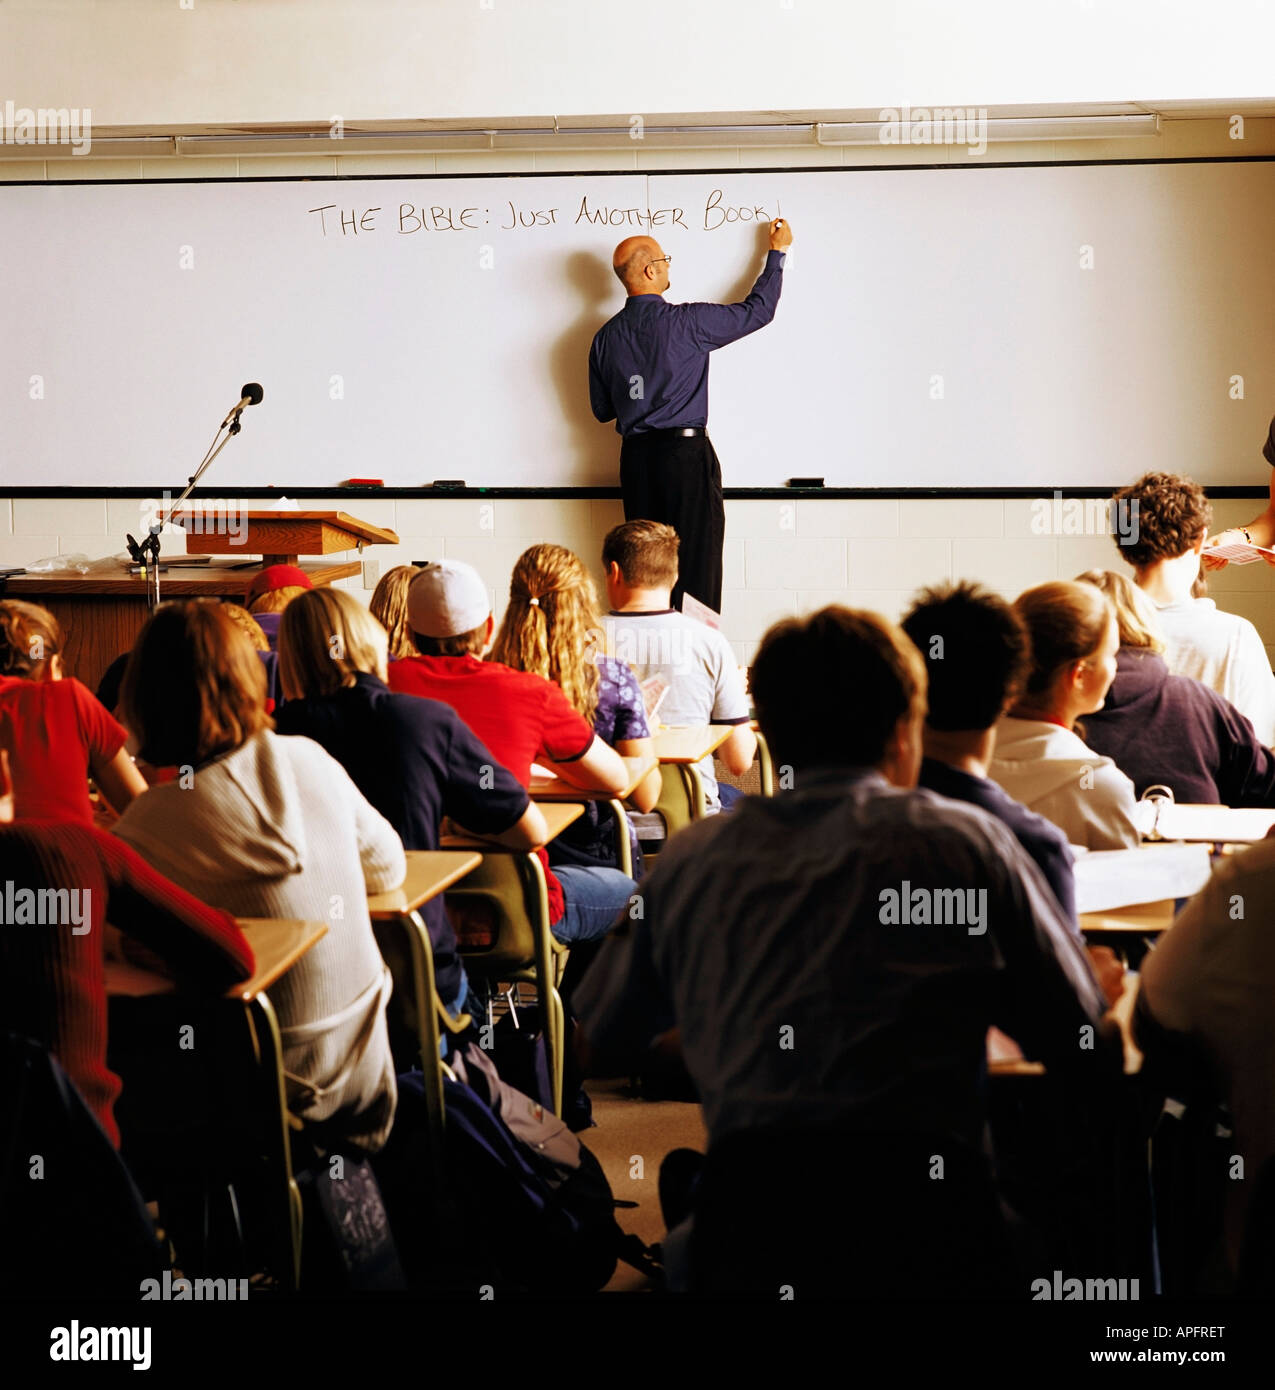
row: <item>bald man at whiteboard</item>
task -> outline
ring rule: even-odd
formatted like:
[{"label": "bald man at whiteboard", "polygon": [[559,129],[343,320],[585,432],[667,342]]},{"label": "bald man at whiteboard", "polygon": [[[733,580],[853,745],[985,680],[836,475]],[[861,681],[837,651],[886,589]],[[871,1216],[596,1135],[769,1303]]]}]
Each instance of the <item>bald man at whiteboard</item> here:
[{"label": "bald man at whiteboard", "polygon": [[781,291],[785,252],[793,240],[789,225],[781,218],[771,223],[766,264],[748,296],[739,304],[665,303],[671,257],[649,236],[628,237],[615,248],[612,265],[628,295],[625,305],[594,337],[589,358],[590,400],[595,417],[603,423],[613,420],[622,439],[620,468],[625,520],[648,519],[671,525],[680,535],[680,573],[671,601],[677,609],[687,591],[715,612],[721,611],[724,510],[720,465],[707,431],[709,353],[761,328],[773,320]]}]

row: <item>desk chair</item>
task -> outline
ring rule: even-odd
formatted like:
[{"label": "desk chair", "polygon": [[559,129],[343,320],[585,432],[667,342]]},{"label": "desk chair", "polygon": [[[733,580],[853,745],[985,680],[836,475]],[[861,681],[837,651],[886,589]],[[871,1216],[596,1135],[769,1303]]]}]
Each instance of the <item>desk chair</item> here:
[{"label": "desk chair", "polygon": [[632,879],[634,875],[632,849],[629,837],[629,824],[624,805],[619,799],[612,799],[601,804],[608,806],[611,811],[615,828],[616,854],[617,859],[616,866],[623,873]]},{"label": "desk chair", "polygon": [[478,902],[495,910],[494,938],[489,945],[467,945],[462,937],[460,951],[469,975],[486,981],[490,993],[499,982],[535,984],[540,1006],[550,1070],[554,1114],[562,1114],[566,1036],[565,1012],[560,989],[569,951],[551,933],[547,887],[543,866],[537,853],[497,850],[485,845],[482,864],[445,895],[448,904],[455,903],[463,915],[464,906]]},{"label": "desk chair", "polygon": [[[698,768],[692,764],[661,763],[661,790],[654,811],[660,815],[665,824],[664,845],[678,831],[696,821],[704,819],[707,813],[705,791]],[[651,859],[657,857],[662,844],[655,841],[649,849],[643,844],[643,854]]]},{"label": "desk chair", "polygon": [[[161,1277],[165,1263],[142,1199],[129,1172],[95,1116],[52,1054],[39,1041],[0,1031],[0,1292],[10,1298],[56,1289],[63,1295],[139,1300],[142,1279]],[[31,1158],[38,1153],[46,1166],[37,1181],[32,1179]]]},{"label": "desk chair", "polygon": [[760,782],[760,795],[773,798],[776,790],[775,773],[774,764],[767,740],[759,729],[755,729]]},{"label": "desk chair", "polygon": [[442,1036],[457,1037],[471,1025],[467,1013],[453,1018],[437,995],[432,945],[427,926],[416,909],[404,913],[373,918],[373,931],[394,983],[386,1015],[397,1072],[421,1068],[429,1128],[429,1150],[432,1167],[428,1190],[441,1196],[445,1188],[444,1140],[445,1114],[441,1044]]},{"label": "desk chair", "polygon": [[[266,1266],[284,1291],[295,1291],[301,1279],[302,1200],[292,1161],[293,1122],[287,1108],[279,1023],[264,991],[249,1002],[229,999],[197,1000],[173,994],[110,1000],[109,1066],[124,1078],[123,1092],[116,1106],[124,1156],[148,1194],[160,1197],[164,1224],[172,1230],[187,1273],[225,1276]],[[185,1052],[173,1046],[156,1050],[155,1038],[176,1038],[179,1027],[192,1024],[199,1045]]]}]

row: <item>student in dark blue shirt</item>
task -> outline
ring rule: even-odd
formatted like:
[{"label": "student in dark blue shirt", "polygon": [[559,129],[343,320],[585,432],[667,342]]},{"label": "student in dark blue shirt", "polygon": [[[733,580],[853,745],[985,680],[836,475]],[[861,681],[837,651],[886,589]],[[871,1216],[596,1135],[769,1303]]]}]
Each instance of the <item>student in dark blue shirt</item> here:
[{"label": "student in dark blue shirt", "polygon": [[[406,850],[437,850],[440,822],[445,815],[467,830],[513,849],[535,849],[548,837],[544,819],[516,778],[495,759],[450,707],[435,701],[390,691],[384,682],[387,638],[384,629],[354,598],[333,588],[315,588],[289,603],[280,626],[280,674],[288,698],[277,720],[278,733],[309,736],[341,763],[364,796],[396,829]],[[438,993],[455,1014],[463,1009],[467,988],[454,933],[440,897],[421,909],[433,943]]]},{"label": "student in dark blue shirt", "polygon": [[[972,583],[923,590],[900,625],[927,662],[928,706],[923,733],[924,754],[918,785],[949,798],[979,806],[1005,823],[1043,873],[1073,930],[1078,932],[1075,904],[1073,857],[1064,833],[1050,822],[1012,799],[986,775],[994,746],[996,723],[1019,689],[1030,668],[1030,637],[1015,608]],[[1119,997],[1123,972],[1109,948],[1091,948],[1091,962],[1110,1002]]]},{"label": "student in dark blue shirt", "polygon": [[728,305],[708,303],[667,304],[662,295],[670,287],[669,257],[651,236],[628,237],[614,250],[613,267],[629,295],[624,307],[595,334],[589,356],[590,401],[595,417],[603,423],[614,419],[622,439],[620,470],[626,520],[653,520],[672,526],[681,539],[679,575],[672,602],[680,610],[682,593],[688,592],[715,611],[721,610],[724,515],[720,465],[707,433],[709,353],[767,325],[774,317],[782,286],[783,254],[793,239],[789,225],[781,220],[771,223],[770,246],[764,269],[744,302]]}]

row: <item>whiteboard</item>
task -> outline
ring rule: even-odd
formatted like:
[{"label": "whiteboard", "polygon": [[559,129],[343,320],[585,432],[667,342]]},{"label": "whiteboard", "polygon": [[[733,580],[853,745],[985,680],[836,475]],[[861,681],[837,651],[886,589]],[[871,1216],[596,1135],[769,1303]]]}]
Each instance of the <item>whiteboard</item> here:
[{"label": "whiteboard", "polygon": [[1264,482],[1260,445],[1275,407],[1275,165],[1239,162],[496,177],[0,185],[0,284],[8,325],[0,341],[0,483],[12,487],[166,487],[184,482],[246,380],[261,382],[266,396],[205,477],[204,487],[328,487],[356,475],[410,488],[449,478],[487,487],[610,487],[617,482],[618,436],[589,413],[586,356],[594,332],[624,301],[609,260],[618,239],[649,228],[672,255],[670,299],[742,299],[764,262],[764,218],[784,215],[797,236],[775,322],[712,356],[709,425],[728,487],[768,487],[808,474],[845,487],[1110,486],[1150,468],[1185,471],[1212,485]]}]

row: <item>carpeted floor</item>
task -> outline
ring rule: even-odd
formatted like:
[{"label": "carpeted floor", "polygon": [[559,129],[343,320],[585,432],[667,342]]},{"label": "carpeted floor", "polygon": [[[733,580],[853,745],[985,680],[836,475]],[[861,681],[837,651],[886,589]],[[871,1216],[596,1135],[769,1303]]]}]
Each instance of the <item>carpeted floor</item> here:
[{"label": "carpeted floor", "polygon": [[[596,1081],[587,1082],[596,1126],[578,1136],[602,1164],[617,1200],[638,1202],[637,1207],[617,1209],[617,1221],[624,1230],[637,1235],[646,1245],[661,1242],[664,1232],[658,1197],[659,1165],[670,1150],[685,1147],[704,1151],[707,1142],[699,1104],[670,1101],[648,1102],[626,1095],[628,1083],[622,1080]],[[637,1291],[649,1286],[646,1278],[628,1265],[620,1264],[606,1291]]]}]

